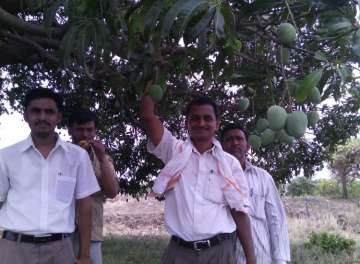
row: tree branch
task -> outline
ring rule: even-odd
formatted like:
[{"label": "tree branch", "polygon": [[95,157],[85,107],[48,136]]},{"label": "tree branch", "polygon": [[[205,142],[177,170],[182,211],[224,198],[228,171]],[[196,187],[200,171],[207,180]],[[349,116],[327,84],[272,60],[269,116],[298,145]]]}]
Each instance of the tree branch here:
[{"label": "tree branch", "polygon": [[27,22],[9,13],[1,7],[0,8],[0,23],[8,26],[17,30],[21,32],[37,35],[42,36],[47,36],[51,35],[54,36],[58,36],[61,34],[62,30],[58,29],[54,29],[48,30],[45,27]]},{"label": "tree branch", "polygon": [[50,62],[55,64],[59,64],[59,62],[57,58],[48,53],[46,49],[45,49],[37,43],[27,38],[18,35],[12,34],[3,30],[0,30],[0,33],[4,36],[14,40],[28,45],[32,48],[38,52],[41,57]]}]

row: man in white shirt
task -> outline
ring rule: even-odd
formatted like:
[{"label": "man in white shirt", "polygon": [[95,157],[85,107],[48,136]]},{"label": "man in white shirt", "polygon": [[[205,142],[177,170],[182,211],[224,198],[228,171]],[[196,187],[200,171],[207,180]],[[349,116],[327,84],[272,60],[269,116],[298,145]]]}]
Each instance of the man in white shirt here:
[{"label": "man in white shirt", "polygon": [[[247,152],[250,147],[246,139],[246,134],[244,130],[240,125],[234,124],[229,124],[222,129],[221,138],[223,149],[236,157],[239,161],[244,171],[250,190],[250,199],[252,207],[250,214],[256,257],[259,264],[284,264],[290,261],[290,250],[285,210],[274,182],[271,176],[264,170],[251,164],[246,157]],[[237,264],[244,264],[245,256],[240,244],[238,242],[237,247]]]},{"label": "man in white shirt", "polygon": [[190,264],[194,263],[201,264],[236,264],[234,242],[236,238],[235,229],[243,246],[248,264],[255,263],[255,259],[251,235],[251,229],[249,219],[247,215],[248,201],[248,189],[240,166],[236,159],[222,150],[221,146],[214,136],[219,126],[218,114],[216,105],[207,97],[197,98],[188,105],[186,113],[186,126],[190,137],[185,141],[176,139],[163,125],[158,117],[154,112],[155,105],[153,99],[146,94],[142,99],[140,107],[140,116],[149,140],[148,150],[164,162],[165,166],[155,181],[153,189],[156,195],[165,195],[165,208],[164,215],[166,227],[171,236],[169,244],[163,255],[161,263],[168,264]]},{"label": "man in white shirt", "polygon": [[[71,264],[75,262],[79,264],[89,264],[89,251],[91,220],[91,194],[100,191],[87,152],[80,147],[64,141],[55,133],[55,128],[61,120],[62,100],[60,96],[48,89],[32,89],[26,94],[24,102],[24,118],[31,129],[31,133],[28,138],[0,151],[0,200],[3,204],[0,209],[0,228],[4,230],[0,244],[0,263],[13,264]],[[77,205],[79,214],[80,251],[76,261],[74,255],[69,234],[74,231],[75,213],[75,201]]]}]

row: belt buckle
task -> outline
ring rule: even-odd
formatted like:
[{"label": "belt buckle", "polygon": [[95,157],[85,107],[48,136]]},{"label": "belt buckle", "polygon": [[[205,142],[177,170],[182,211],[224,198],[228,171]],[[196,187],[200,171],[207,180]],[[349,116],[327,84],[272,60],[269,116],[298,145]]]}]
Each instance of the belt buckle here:
[{"label": "belt buckle", "polygon": [[33,241],[36,243],[42,243],[49,242],[51,240],[52,234],[45,234],[41,235],[34,235]]},{"label": "belt buckle", "polygon": [[195,241],[193,244],[194,249],[198,251],[202,250],[201,249],[200,247],[199,249],[199,245],[206,244],[208,249],[209,247],[210,249],[211,245],[210,240],[198,240],[200,241]]},{"label": "belt buckle", "polygon": [[34,238],[43,238],[50,237],[53,235],[51,234],[42,234],[40,235],[34,235]]}]

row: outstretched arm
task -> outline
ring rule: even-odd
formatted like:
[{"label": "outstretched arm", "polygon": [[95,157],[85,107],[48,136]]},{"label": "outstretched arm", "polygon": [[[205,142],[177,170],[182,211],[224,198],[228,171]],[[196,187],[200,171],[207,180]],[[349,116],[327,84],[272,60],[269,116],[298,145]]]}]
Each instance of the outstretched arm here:
[{"label": "outstretched arm", "polygon": [[141,121],[144,126],[144,127],[146,134],[152,143],[156,146],[159,144],[162,138],[164,132],[164,128],[162,123],[159,118],[155,113],[155,104],[153,100],[150,96],[145,94],[142,98],[141,100],[140,107],[140,115]]}]

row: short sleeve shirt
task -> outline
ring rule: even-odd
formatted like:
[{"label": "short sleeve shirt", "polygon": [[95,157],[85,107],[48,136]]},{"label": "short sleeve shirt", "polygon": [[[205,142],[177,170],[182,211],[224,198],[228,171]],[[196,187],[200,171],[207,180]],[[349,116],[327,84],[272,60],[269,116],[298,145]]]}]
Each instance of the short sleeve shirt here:
[{"label": "short sleeve shirt", "polygon": [[87,152],[81,148],[71,143],[58,139],[55,146],[51,151],[46,159],[41,154],[34,145],[30,135],[28,138],[16,144],[0,150],[0,202],[4,202],[0,210],[0,228],[17,232],[28,234],[69,233],[74,232],[75,224],[75,200],[87,197],[100,190]]}]

